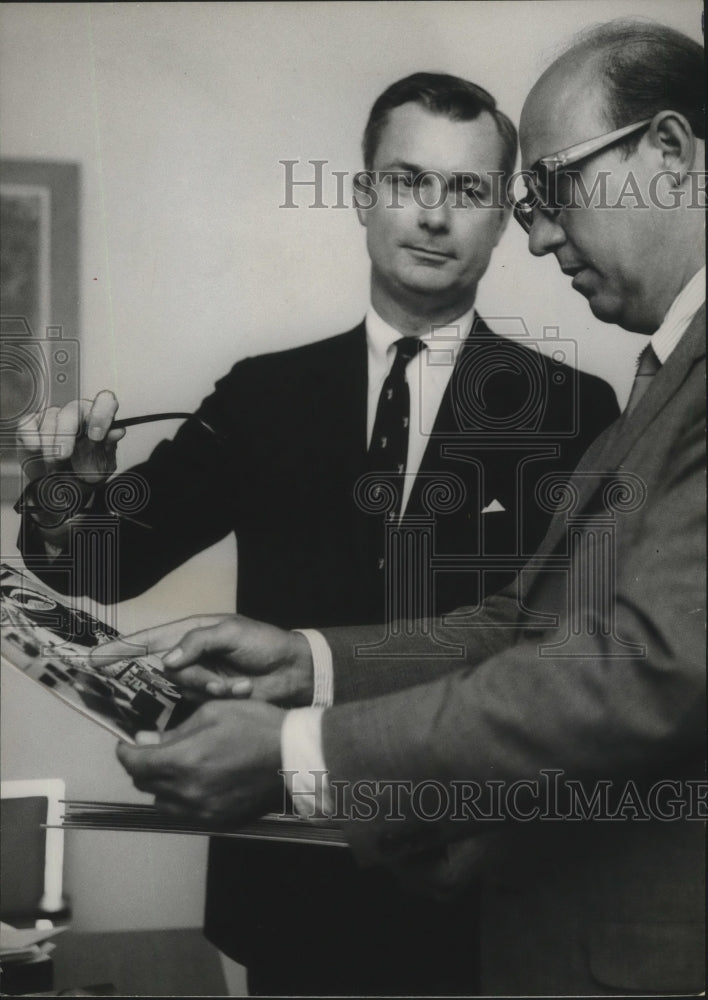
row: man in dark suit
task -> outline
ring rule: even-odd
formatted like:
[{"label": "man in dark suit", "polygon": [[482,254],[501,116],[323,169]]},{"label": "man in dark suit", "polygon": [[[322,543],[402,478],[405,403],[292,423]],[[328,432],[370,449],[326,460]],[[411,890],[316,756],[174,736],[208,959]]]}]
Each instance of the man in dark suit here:
[{"label": "man in dark suit", "polygon": [[[704,989],[704,820],[705,615],[705,233],[695,183],[705,178],[702,48],[677,32],[646,22],[615,22],[589,32],[547,70],[526,100],[520,125],[530,194],[516,209],[535,254],[553,253],[598,317],[652,337],[642,352],[627,410],[590,448],[564,489],[547,480],[547,499],[558,507],[545,539],[517,583],[489,599],[394,638],[387,659],[370,655],[380,628],[324,629],[327,651],[301,636],[236,619],[189,633],[181,623],[139,636],[150,647],[180,643],[164,661],[199,687],[195,661],[248,675],[253,696],[294,690],[302,703],[322,670],[331,671],[334,706],[283,710],[261,701],[209,702],[163,746],[119,747],[119,756],[140,788],[154,792],[158,805],[180,815],[235,821],[262,809],[282,787],[278,767],[295,773],[301,792],[326,767],[325,805],[335,811],[360,862],[396,868],[406,879],[453,892],[469,869],[482,876],[482,990],[491,994],[686,994]],[[214,745],[229,748],[216,764],[208,756]],[[462,652],[462,661],[441,655],[445,644]],[[628,183],[642,198],[621,204]],[[402,789],[392,807],[391,787]]]},{"label": "man in dark suit", "polygon": [[[568,475],[587,445],[618,413],[610,387],[568,365],[569,345],[559,343],[552,359],[536,351],[518,321],[516,338],[498,338],[473,310],[477,287],[509,217],[503,198],[492,203],[495,172],[514,169],[516,130],[484,90],[454,77],[419,73],[390,87],[374,105],[364,138],[365,174],[357,180],[359,210],[372,263],[371,306],[364,324],[331,340],[238,363],[179,433],[128,474],[125,482],[138,482],[145,503],[120,523],[119,558],[106,561],[106,573],[76,563],[71,541],[92,530],[111,508],[111,492],[121,477],[106,484],[120,430],[110,430],[117,406],[112,393],[44,417],[42,445],[51,471],[72,462],[82,492],[99,482],[86,512],[72,523],[40,510],[44,478],[31,487],[22,543],[27,563],[57,589],[88,590],[106,602],[140,594],[171,569],[233,530],[238,540],[238,610],[284,627],[353,624],[449,611],[464,601],[479,601],[508,582],[539,543],[551,515],[537,497],[537,486],[547,474]],[[362,880],[349,855],[315,859],[303,874],[307,849],[212,842],[206,920],[208,934],[226,953],[247,964],[252,992],[458,992],[469,987],[469,957],[462,964],[456,937],[465,926],[455,909],[408,900],[382,876]],[[316,962],[305,962],[297,914],[304,894],[322,913]],[[409,529],[402,555],[395,556],[402,513]],[[51,450],[68,442],[73,454],[56,461]],[[408,408],[391,414],[403,392]],[[60,554],[47,564],[47,546]]]}]

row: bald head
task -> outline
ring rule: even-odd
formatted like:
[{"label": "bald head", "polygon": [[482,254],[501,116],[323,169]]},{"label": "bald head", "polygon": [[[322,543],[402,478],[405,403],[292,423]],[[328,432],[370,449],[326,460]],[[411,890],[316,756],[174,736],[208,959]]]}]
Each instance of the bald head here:
[{"label": "bald head", "polygon": [[[552,252],[597,317],[637,332],[650,333],[657,329],[675,296],[705,261],[703,217],[695,198],[696,178],[705,170],[703,105],[703,50],[697,43],[668,28],[649,23],[619,21],[590,30],[550,66],[531,90],[523,107],[520,125],[522,166],[555,190],[554,209],[533,209],[528,247],[536,256]],[[560,166],[553,156],[564,150],[565,162]],[[617,129],[630,129],[625,137],[612,136]],[[546,160],[548,174],[544,176],[538,161]]]},{"label": "bald head", "polygon": [[[522,112],[521,131],[529,142],[534,127],[539,127],[538,109],[540,105],[562,115],[568,121],[577,115],[576,132],[579,136],[590,108],[602,132],[650,118],[661,111],[670,109],[683,115],[697,138],[705,140],[704,52],[701,45],[674,29],[647,20],[619,19],[586,30],[577,36],[569,48],[545,72],[531,91]],[[626,151],[636,147],[638,139],[632,136],[623,144]],[[587,132],[578,142],[590,136]]]},{"label": "bald head", "polygon": [[604,86],[598,77],[598,57],[588,52],[579,58],[569,53],[552,64],[533,87],[524,104],[521,116],[519,132],[522,145],[523,166],[527,168],[544,156],[607,131],[607,103]]}]

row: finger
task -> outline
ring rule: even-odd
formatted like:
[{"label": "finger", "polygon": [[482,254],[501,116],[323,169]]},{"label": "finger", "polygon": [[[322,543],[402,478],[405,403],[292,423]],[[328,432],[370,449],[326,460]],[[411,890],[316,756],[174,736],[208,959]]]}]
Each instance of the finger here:
[{"label": "finger", "polygon": [[157,783],[174,779],[176,764],[174,748],[167,748],[162,744],[155,746],[135,746],[122,742],[116,747],[116,753],[120,762],[133,779],[135,783],[140,782],[140,787],[144,790],[151,790]]},{"label": "finger", "polygon": [[46,463],[56,462],[59,456],[59,452],[55,438],[57,421],[59,411],[59,407],[50,407],[45,412],[41,423],[40,434],[40,439],[43,457]]},{"label": "finger", "polygon": [[155,796],[154,806],[157,811],[174,818],[189,820],[193,812],[180,800],[165,793]]},{"label": "finger", "polygon": [[102,644],[91,651],[89,658],[92,664],[106,666],[118,660],[154,653],[160,653],[175,646],[184,634],[198,625],[211,624],[219,620],[219,616],[210,616],[204,615],[187,618],[146,629]]},{"label": "finger", "polygon": [[61,408],[57,416],[55,431],[56,444],[59,450],[60,457],[64,459],[69,458],[73,452],[76,439],[81,434],[84,409],[89,405],[88,401],[74,400]]},{"label": "finger", "polygon": [[182,688],[198,691],[205,691],[208,683],[221,680],[220,676],[213,670],[198,664],[187,667],[183,669],[172,669],[166,671],[171,680]]},{"label": "finger", "polygon": [[86,430],[87,436],[91,441],[98,442],[105,440],[118,409],[118,402],[113,392],[109,390],[103,390],[97,394],[90,407],[86,420]]},{"label": "finger", "polygon": [[41,440],[40,427],[41,415],[38,413],[31,413],[18,424],[17,437],[18,445],[23,448],[33,452],[41,450]]},{"label": "finger", "polygon": [[48,472],[42,453],[42,437],[40,427],[43,414],[34,413],[27,416],[18,427],[16,437],[16,445],[19,458],[22,464],[22,470],[27,482],[31,482],[44,476]]},{"label": "finger", "polygon": [[203,625],[188,632],[179,640],[179,645],[171,651],[164,659],[165,666],[172,669],[193,664],[208,654],[214,654],[229,655],[234,649],[242,632],[242,627],[235,615],[225,620],[221,619],[215,624]]},{"label": "finger", "polygon": [[250,678],[240,676],[230,677],[223,677],[215,670],[199,664],[195,664],[181,669],[173,669],[169,671],[170,678],[182,688],[191,691],[208,694],[212,697],[242,697],[249,696],[252,686]]},{"label": "finger", "polygon": [[255,700],[264,701],[277,704],[282,703],[287,703],[290,691],[283,674],[277,670],[271,673],[258,676],[253,678],[251,697]]},{"label": "finger", "polygon": [[135,744],[138,746],[159,745],[161,741],[161,733],[157,731],[139,731],[135,737]]},{"label": "finger", "polygon": [[229,679],[225,678],[219,679],[214,679],[208,682],[205,687],[206,693],[215,698],[233,698],[238,699],[251,697],[253,693],[253,682],[250,678],[244,677],[237,677]]}]

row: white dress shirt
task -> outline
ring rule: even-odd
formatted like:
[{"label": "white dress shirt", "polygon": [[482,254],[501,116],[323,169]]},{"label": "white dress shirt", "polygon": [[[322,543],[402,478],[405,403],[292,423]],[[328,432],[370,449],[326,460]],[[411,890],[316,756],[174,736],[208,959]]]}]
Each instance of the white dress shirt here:
[{"label": "white dress shirt", "polygon": [[[410,395],[410,412],[408,450],[401,512],[404,512],[443,398],[461,347],[468,335],[474,318],[474,307],[448,325],[433,327],[429,333],[418,338],[427,346],[407,364],[405,375]],[[395,342],[401,339],[402,334],[383,320],[372,306],[368,310],[365,320],[368,358],[367,433],[367,447],[370,443],[380,395],[383,384],[391,369],[395,358]]]},{"label": "white dress shirt", "polygon": [[[404,512],[444,395],[461,348],[469,333],[474,319],[474,307],[447,325],[435,326],[419,339],[427,346],[408,363],[405,375],[410,394],[409,439],[402,507]],[[333,703],[333,677],[331,652],[323,636],[314,629],[299,630],[310,642],[314,668],[314,689],[312,707],[288,712],[281,733],[281,755],[285,771],[296,760],[291,787],[296,807],[303,816],[310,816],[322,811],[323,802],[315,802],[315,788],[323,787],[311,772],[324,770],[321,743],[321,711]],[[371,440],[381,389],[394,363],[396,342],[403,335],[388,323],[370,306],[365,318],[368,365],[367,423],[367,447]]]},{"label": "white dress shirt", "polygon": [[[322,635],[314,630],[301,630],[310,643],[315,677],[315,694],[312,707],[294,709],[287,712],[281,730],[281,756],[283,769],[293,773],[291,788],[294,793],[293,802],[299,814],[307,818],[328,811],[326,768],[322,746],[322,731],[321,720],[324,709],[333,703],[333,677],[331,651]],[[661,364],[665,364],[701,306],[705,301],[706,268],[704,266],[685,286],[669,308],[662,323],[649,340]],[[316,801],[315,791],[316,785],[315,773],[325,776],[323,785],[320,777],[321,797],[324,801]],[[373,417],[369,425],[369,434],[373,425]],[[412,447],[409,443],[409,461]],[[418,358],[427,353],[422,351]]]},{"label": "white dress shirt", "polygon": [[699,308],[705,303],[706,295],[706,268],[704,265],[681,291],[667,311],[661,325],[648,341],[651,345],[659,361],[663,366],[693,319]]}]

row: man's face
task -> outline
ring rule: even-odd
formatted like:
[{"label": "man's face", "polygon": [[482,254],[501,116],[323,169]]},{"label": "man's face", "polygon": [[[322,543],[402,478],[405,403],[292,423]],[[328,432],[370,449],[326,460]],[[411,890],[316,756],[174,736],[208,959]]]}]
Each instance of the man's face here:
[{"label": "man's face", "polygon": [[[501,208],[480,207],[477,198],[464,190],[464,176],[478,175],[489,204],[493,181],[489,171],[499,171],[503,145],[493,118],[486,112],[471,122],[453,121],[411,102],[392,110],[383,129],[373,163],[376,180],[374,191],[363,192],[359,205],[374,203],[357,211],[367,231],[367,246],[372,264],[372,290],[375,302],[380,295],[414,311],[442,309],[465,311],[473,303],[478,282],[487,269],[492,251],[502,235],[508,214]],[[399,177],[381,178],[384,171],[396,172]]]},{"label": "man's face", "polygon": [[[661,217],[647,203],[651,164],[640,141],[639,149],[628,156],[612,147],[573,166],[573,179],[582,181],[585,192],[590,192],[603,171],[606,176],[606,204],[613,207],[598,207],[599,194],[561,210],[556,218],[549,219],[537,210],[529,237],[529,250],[538,257],[553,252],[563,272],[572,278],[572,287],[586,297],[595,316],[604,321],[618,323],[630,331],[651,332],[653,325],[651,304],[666,274],[665,262],[662,258]],[[522,113],[520,131],[523,170],[527,170],[541,158],[609,131],[612,127],[603,115],[604,95],[601,86],[586,68],[560,66],[542,78],[528,97]],[[647,206],[637,208],[638,200],[629,193],[635,183]],[[560,174],[559,189],[572,194],[572,186]]]}]

